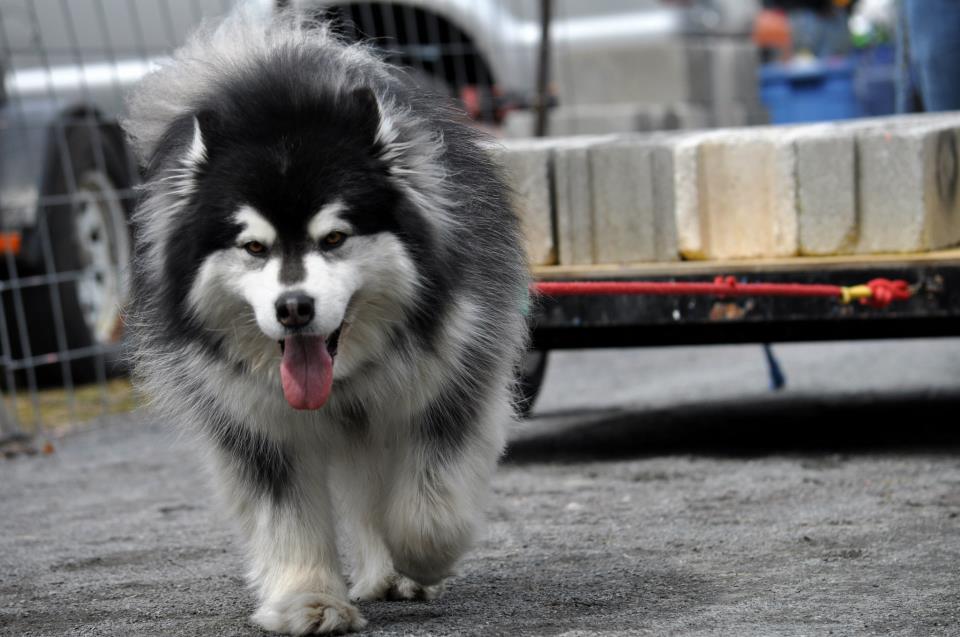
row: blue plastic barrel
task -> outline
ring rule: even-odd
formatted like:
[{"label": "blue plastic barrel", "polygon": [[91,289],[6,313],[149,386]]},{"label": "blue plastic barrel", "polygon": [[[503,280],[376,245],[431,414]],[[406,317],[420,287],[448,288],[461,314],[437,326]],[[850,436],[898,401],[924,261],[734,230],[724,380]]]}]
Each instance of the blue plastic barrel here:
[{"label": "blue plastic barrel", "polygon": [[854,87],[854,65],[845,59],[787,65],[777,64],[766,65],[760,69],[760,94],[774,124],[826,121],[856,118],[862,114]]}]

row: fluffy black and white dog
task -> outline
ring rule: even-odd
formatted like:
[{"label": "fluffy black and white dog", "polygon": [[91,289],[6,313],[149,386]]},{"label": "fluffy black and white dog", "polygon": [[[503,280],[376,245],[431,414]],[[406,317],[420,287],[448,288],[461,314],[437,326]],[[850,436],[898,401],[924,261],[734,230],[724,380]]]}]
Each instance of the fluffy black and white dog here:
[{"label": "fluffy black and white dog", "polygon": [[[510,383],[527,335],[523,311],[529,281],[518,226],[503,182],[484,150],[485,141],[444,105],[427,99],[364,46],[344,44],[320,26],[289,15],[264,20],[238,15],[196,34],[168,65],[147,76],[131,98],[127,131],[146,169],[143,197],[136,214],[135,300],[130,315],[137,378],[165,416],[201,433],[218,486],[243,532],[249,555],[249,580],[260,602],[252,621],[269,630],[301,634],[357,630],[366,623],[350,600],[431,597],[471,543],[513,410]],[[337,533],[348,561],[349,587],[344,578]]]}]

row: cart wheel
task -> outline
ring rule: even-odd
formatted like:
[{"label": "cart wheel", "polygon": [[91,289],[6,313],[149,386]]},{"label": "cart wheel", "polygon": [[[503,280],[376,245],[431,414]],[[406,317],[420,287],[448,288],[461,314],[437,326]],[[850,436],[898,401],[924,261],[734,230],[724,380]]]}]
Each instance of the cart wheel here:
[{"label": "cart wheel", "polygon": [[539,393],[544,377],[547,364],[548,350],[529,350],[525,353],[522,363],[516,391],[518,413],[523,417],[528,417]]},{"label": "cart wheel", "polygon": [[[45,207],[39,212],[38,229],[46,226],[54,272],[73,274],[58,286],[63,322],[62,333],[70,350],[94,346],[104,352],[107,374],[118,372],[119,349],[123,332],[121,318],[128,291],[127,273],[131,252],[131,240],[128,220],[133,201],[125,193],[133,184],[121,134],[117,128],[94,122],[66,130],[67,152],[54,157],[52,169],[47,176],[44,190],[47,195],[69,194],[69,203]],[[36,288],[35,307],[28,308],[30,325],[30,344],[33,355],[56,352],[58,348],[58,330],[48,287]],[[81,383],[96,380],[97,359],[86,355],[71,362],[73,382]],[[40,383],[60,383],[60,365],[47,365],[37,370]]]}]

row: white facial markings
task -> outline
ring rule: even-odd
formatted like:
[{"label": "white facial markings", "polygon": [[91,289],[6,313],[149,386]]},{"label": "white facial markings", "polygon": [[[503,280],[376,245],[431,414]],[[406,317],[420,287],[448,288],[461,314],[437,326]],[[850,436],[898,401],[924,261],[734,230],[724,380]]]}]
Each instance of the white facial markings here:
[{"label": "white facial markings", "polygon": [[346,204],[341,199],[337,199],[325,205],[309,220],[307,228],[308,234],[313,242],[317,242],[330,233],[335,231],[349,233],[354,229],[342,216],[347,210]]},{"label": "white facial markings", "polygon": [[[253,366],[274,364],[279,353],[276,343],[291,334],[277,319],[276,301],[285,293],[295,291],[305,293],[315,300],[315,316],[303,332],[329,336],[346,320],[351,328],[344,333],[336,368],[337,377],[344,378],[362,368],[364,362],[379,357],[388,346],[393,328],[415,301],[420,283],[418,271],[403,242],[389,232],[356,236],[335,251],[312,249],[303,254],[304,276],[295,282],[284,282],[279,274],[284,264],[278,249],[271,250],[264,258],[256,258],[234,245],[212,253],[204,259],[193,282],[188,299],[193,314],[205,326],[227,340],[230,351]],[[242,206],[232,218],[242,227],[240,240],[256,241],[276,247],[280,238],[275,228],[251,206]],[[350,231],[350,226],[340,216],[346,208],[341,201],[326,205],[311,220],[311,232]]]},{"label": "white facial markings", "polygon": [[377,358],[388,349],[392,329],[414,302],[419,284],[419,276],[415,265],[403,244],[396,236],[389,233],[358,236],[351,240],[352,244],[343,249],[350,251],[344,260],[334,263],[345,266],[343,276],[354,291],[349,298],[347,313],[343,318],[351,324],[349,330],[341,335],[341,347],[337,365],[339,374],[345,377],[360,369],[365,361]]},{"label": "white facial markings", "polygon": [[253,309],[257,324],[262,332],[273,340],[279,340],[283,338],[285,330],[276,317],[276,301],[287,288],[279,282],[279,272],[281,264],[279,258],[270,258],[260,270],[248,270],[236,277],[232,282],[237,293],[242,296]]},{"label": "white facial markings", "polygon": [[275,243],[277,236],[276,230],[270,222],[265,219],[262,215],[249,205],[244,205],[238,209],[234,216],[234,221],[243,227],[237,238],[237,245],[241,246],[246,243],[254,241],[261,243],[266,247],[270,247]]}]

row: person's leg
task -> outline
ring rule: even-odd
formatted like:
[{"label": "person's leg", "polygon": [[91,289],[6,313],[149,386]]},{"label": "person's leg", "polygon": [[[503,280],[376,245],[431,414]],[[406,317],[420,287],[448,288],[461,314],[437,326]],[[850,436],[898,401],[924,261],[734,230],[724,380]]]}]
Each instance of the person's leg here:
[{"label": "person's leg", "polygon": [[918,108],[914,68],[912,62],[910,47],[910,32],[905,5],[905,0],[898,0],[897,7],[895,89],[896,93],[895,102],[897,113],[911,113],[922,109]]},{"label": "person's leg", "polygon": [[903,0],[903,4],[910,59],[917,72],[917,78],[924,107],[928,111],[960,110],[960,0]]}]

